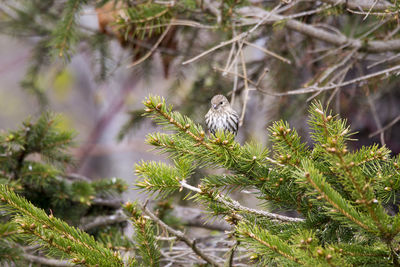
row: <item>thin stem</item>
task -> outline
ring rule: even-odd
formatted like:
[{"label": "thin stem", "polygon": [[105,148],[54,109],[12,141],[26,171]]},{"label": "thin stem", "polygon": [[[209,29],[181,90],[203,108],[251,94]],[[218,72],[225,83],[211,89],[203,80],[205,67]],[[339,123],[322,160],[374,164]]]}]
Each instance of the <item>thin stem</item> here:
[{"label": "thin stem", "polygon": [[[250,213],[261,216],[266,217],[273,220],[278,220],[284,222],[302,222],[305,220],[300,218],[295,218],[277,214],[271,213],[270,212],[253,209],[243,206],[238,202],[234,200],[227,197],[227,196],[220,194],[215,195],[215,200],[224,205],[236,211],[240,211]],[[185,188],[200,194],[203,193],[207,193],[205,192],[204,192],[199,188],[187,184],[185,180],[181,180],[183,181],[180,181],[181,186]]]},{"label": "thin stem", "polygon": [[144,212],[147,215],[156,223],[163,228],[176,237],[181,240],[185,243],[200,257],[208,263],[214,266],[221,267],[223,267],[223,265],[219,263],[206,254],[196,245],[195,241],[186,236],[185,234],[180,231],[174,229],[165,223],[160,219],[144,206],[141,206],[141,208]]}]

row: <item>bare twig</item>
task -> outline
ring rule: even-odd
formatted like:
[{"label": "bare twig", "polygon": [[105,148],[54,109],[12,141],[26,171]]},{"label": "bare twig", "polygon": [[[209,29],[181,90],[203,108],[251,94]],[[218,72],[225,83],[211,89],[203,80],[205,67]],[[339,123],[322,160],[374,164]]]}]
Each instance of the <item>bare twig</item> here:
[{"label": "bare twig", "polygon": [[[236,75],[234,76],[232,92],[231,103],[232,107],[234,105],[235,101],[236,92],[238,87],[238,76]],[[235,61],[234,66],[234,70],[237,74],[238,70],[238,65],[237,61]]]},{"label": "bare twig", "polygon": [[378,0],[374,0],[373,4],[372,4],[367,13],[363,19],[363,20],[367,19],[367,18],[378,2]]},{"label": "bare twig", "polygon": [[265,53],[282,61],[288,64],[291,64],[291,62],[290,60],[283,57],[271,51],[266,49],[266,48],[260,46],[252,43],[245,40],[244,43],[248,45],[258,49]]},{"label": "bare twig", "polygon": [[[129,68],[133,67],[141,63],[147,59],[149,57],[150,57],[160,44],[163,40],[171,28],[172,27],[172,23],[169,23],[167,27],[160,37],[159,37],[157,41],[149,51],[141,58],[134,62],[127,66]],[[175,21],[172,18],[171,22]]]},{"label": "bare twig", "polygon": [[[331,78],[330,82],[327,84],[332,84],[334,80],[338,82],[337,84],[341,84],[345,78],[349,70],[352,68],[353,64],[353,63],[349,64],[345,67],[345,68],[341,70]],[[331,95],[327,102],[327,104],[328,106],[330,102],[333,97],[340,89],[340,87],[337,87]],[[318,91],[306,100],[308,101],[307,102],[311,101],[314,98],[319,95],[323,91]]]},{"label": "bare twig", "polygon": [[[193,62],[206,55],[218,49],[235,42],[245,38],[252,33],[261,25],[266,21],[270,18],[269,17],[282,5],[278,4],[273,10],[269,12],[258,21],[255,26],[254,26],[249,30],[238,35],[227,41],[222,42],[218,45],[213,47],[190,59],[183,62],[182,64],[184,65]],[[240,51],[240,48],[237,50]]]},{"label": "bare twig", "polygon": [[353,56],[357,51],[357,49],[356,48],[351,51],[343,58],[342,58],[335,64],[329,67],[318,80],[318,83],[320,83],[324,81],[335,71],[341,67],[343,67]]},{"label": "bare twig", "polygon": [[[225,67],[225,69],[226,71],[231,64],[231,61],[234,53],[235,51],[236,46],[236,42],[235,42],[231,44],[233,45],[232,46],[227,60]],[[222,74],[224,77],[227,73],[225,70]]]},{"label": "bare twig", "polygon": [[349,44],[347,43],[334,49],[331,48],[328,50],[323,54],[314,59],[311,60],[310,63],[313,63],[321,60],[325,58],[330,55],[335,54],[336,54],[341,50],[349,46]]},{"label": "bare twig", "polygon": [[365,38],[372,33],[391,20],[390,18],[386,18],[385,20],[381,21],[380,21],[374,26],[370,29],[360,36],[359,35],[358,39],[363,39]]},{"label": "bare twig", "polygon": [[383,40],[385,41],[390,39],[396,34],[397,34],[400,29],[400,25],[399,24],[396,28],[389,32],[390,33],[386,35]]},{"label": "bare twig", "polygon": [[200,189],[197,187],[195,187],[191,185],[187,184],[185,180],[182,180],[180,183],[182,187],[183,188],[184,188],[188,189],[197,193],[201,193],[202,192],[201,189]]},{"label": "bare twig", "polygon": [[[217,201],[236,211],[243,211],[275,220],[277,220],[285,222],[302,222],[305,220],[300,218],[295,218],[277,214],[271,213],[270,212],[253,209],[243,206],[238,202],[234,200],[231,199],[228,201],[226,196],[224,196],[220,194],[218,194],[215,199]],[[195,192],[199,193],[203,192],[198,188],[187,184],[185,180],[181,180],[183,181],[180,181],[181,186],[185,188]],[[237,214],[239,218],[243,217],[241,216]]]},{"label": "bare twig", "polygon": [[226,267],[231,267],[233,266],[233,262],[234,256],[235,251],[239,244],[239,240],[238,242],[237,240],[230,250],[226,261],[225,264]]},{"label": "bare twig", "polygon": [[204,56],[220,48],[235,42],[241,39],[245,34],[246,33],[240,33],[242,34],[238,35],[230,40],[222,42],[218,45],[211,48],[192,58],[183,62],[182,64],[184,65],[195,61]]},{"label": "bare twig", "polygon": [[368,69],[372,68],[383,63],[385,63],[397,58],[400,57],[400,53],[398,53],[394,55],[389,57],[385,57],[385,58],[381,60],[367,66],[367,70]]},{"label": "bare twig", "polygon": [[382,146],[386,145],[385,144],[384,135],[384,131],[382,131],[382,124],[377,113],[376,108],[372,99],[370,95],[367,95],[368,104],[369,104],[371,112],[373,116],[375,123],[377,127],[377,131],[379,131],[380,137],[380,141]]},{"label": "bare twig", "polygon": [[60,267],[68,267],[77,266],[65,260],[61,260],[53,259],[48,258],[34,255],[28,253],[24,253],[22,256],[27,260],[33,263],[36,263],[42,265]]},{"label": "bare twig", "polygon": [[394,125],[399,121],[400,121],[400,115],[398,115],[398,116],[385,126],[378,130],[370,134],[369,137],[370,138],[376,135],[380,134],[380,133],[385,131]]},{"label": "bare twig", "polygon": [[363,9],[361,10],[371,9],[370,11],[384,11],[391,8],[395,6],[390,3],[391,2],[385,1],[379,1],[379,3],[376,3],[373,8],[371,8],[371,7],[375,0],[321,0],[324,2],[336,5],[339,4],[344,4],[346,7],[354,9]]},{"label": "bare twig", "polygon": [[[271,24],[277,21],[285,21],[284,26],[290,29],[301,33],[322,41],[338,46],[349,44],[349,47],[354,48],[358,48],[362,51],[365,51],[373,53],[378,53],[390,51],[400,51],[400,39],[388,40],[383,41],[379,40],[372,40],[367,43],[363,42],[363,40],[357,39],[349,38],[343,34],[332,33],[317,27],[289,18],[286,16],[279,15],[271,11],[267,11],[254,6],[252,7],[245,7],[238,9],[238,13],[244,18],[249,17],[253,19],[248,19],[254,23],[259,22],[259,19],[269,16],[269,19],[262,22],[265,24]],[[258,19],[254,19],[255,16]]]},{"label": "bare twig", "polygon": [[214,266],[223,267],[223,265],[219,263],[209,256],[204,253],[196,244],[195,241],[186,236],[185,234],[180,231],[176,230],[172,228],[161,220],[148,209],[143,206],[141,207],[145,214],[149,216],[151,219],[161,227],[168,231],[168,232],[184,242],[185,243],[200,257],[205,261],[210,264]]},{"label": "bare twig", "polygon": [[296,14],[288,15],[287,18],[292,19],[307,16],[318,13],[324,10],[328,9],[332,7],[332,5],[324,5],[324,6],[314,9],[297,13]]},{"label": "bare twig", "polygon": [[[244,43],[243,39],[239,40],[238,39],[237,44],[238,48],[235,50],[237,50],[233,59],[230,65],[226,68],[225,69],[224,73],[225,73],[229,72],[234,64],[237,68],[238,60],[238,58],[243,48]],[[236,70],[237,72],[237,69]]]},{"label": "bare twig", "polygon": [[156,28],[157,29],[161,27],[167,27],[168,25],[177,26],[185,26],[197,28],[206,29],[216,29],[219,27],[217,26],[205,25],[198,22],[189,20],[175,19],[169,23],[159,24],[148,26],[142,27],[138,27],[137,30],[147,30]]},{"label": "bare twig", "polygon": [[216,196],[215,200],[219,202],[236,211],[242,211],[253,214],[265,217],[274,220],[285,222],[302,222],[305,220],[301,218],[295,218],[277,214],[271,213],[270,212],[253,209],[243,206],[238,202],[235,200],[231,199],[227,200],[227,197],[220,194]]},{"label": "bare twig", "polygon": [[247,73],[246,64],[244,59],[243,50],[240,50],[240,54],[241,60],[242,68],[244,79],[244,85],[245,87],[243,104],[242,111],[239,121],[239,127],[243,125],[243,122],[246,110],[248,99],[249,90],[248,83]]},{"label": "bare twig", "polygon": [[[231,49],[229,57],[224,70],[223,73],[224,77],[227,73],[227,71],[229,67],[231,64],[231,58],[236,49],[236,45],[238,45],[239,48],[239,44],[235,42],[235,43],[232,44],[232,49]],[[236,93],[238,84],[238,77],[236,76],[234,76],[233,86],[232,90],[231,101],[231,105],[233,106],[235,102]],[[237,36],[236,27],[235,28],[235,23],[233,23],[232,28],[232,32],[233,36]],[[237,60],[235,60],[234,63],[234,71],[237,72],[238,70]]]},{"label": "bare twig", "polygon": [[191,227],[198,227],[206,229],[221,231],[227,231],[232,228],[226,221],[222,220],[208,220],[207,216],[204,216],[204,211],[200,209],[188,207],[178,206],[174,206],[174,207],[170,214],[174,217],[179,218],[179,221],[184,225]]},{"label": "bare twig", "polygon": [[312,86],[310,87],[297,89],[290,91],[282,93],[277,93],[271,95],[277,96],[294,95],[300,94],[311,93],[319,91],[325,91],[334,89],[339,87],[343,87],[352,84],[356,83],[373,78],[379,76],[383,75],[387,75],[392,72],[400,70],[400,65],[398,65],[393,67],[386,69],[370,74],[366,75],[353,79],[347,81],[340,84],[335,84],[328,86],[324,87],[320,87]]},{"label": "bare twig", "polygon": [[123,202],[122,199],[114,198],[116,199],[110,199],[96,198],[91,201],[92,205],[104,206],[111,207],[117,209],[119,209],[121,206]]},{"label": "bare twig", "polygon": [[[254,81],[247,78],[247,82],[252,85],[258,90],[262,91],[263,93],[268,95],[269,93],[265,91],[264,90],[258,83],[259,82],[254,82]],[[243,79],[244,81],[245,77],[243,74],[242,74],[235,72],[227,71],[227,73],[233,75],[234,77],[238,77]],[[214,70],[222,72],[224,71],[223,69],[216,67],[214,67]]]},{"label": "bare twig", "polygon": [[99,216],[94,218],[91,222],[87,223],[83,223],[78,227],[81,229],[85,231],[98,227],[100,227],[112,224],[117,223],[123,222],[128,220],[128,217],[124,214],[122,210],[118,210],[115,214],[106,216]]},{"label": "bare twig", "polygon": [[264,158],[272,163],[282,167],[286,165],[282,164],[275,160],[269,157],[266,157]]},{"label": "bare twig", "polygon": [[[329,106],[331,101],[332,101],[333,97],[339,93],[340,91],[340,87],[337,87],[328,99],[327,102],[327,106]],[[345,78],[345,77],[347,73],[347,71],[343,73],[341,78],[338,80],[339,84],[342,83]],[[350,69],[349,67],[348,70]]]},{"label": "bare twig", "polygon": [[259,76],[257,80],[256,84],[257,88],[260,84],[262,80],[269,71],[269,68],[267,67],[265,67],[263,71]]}]

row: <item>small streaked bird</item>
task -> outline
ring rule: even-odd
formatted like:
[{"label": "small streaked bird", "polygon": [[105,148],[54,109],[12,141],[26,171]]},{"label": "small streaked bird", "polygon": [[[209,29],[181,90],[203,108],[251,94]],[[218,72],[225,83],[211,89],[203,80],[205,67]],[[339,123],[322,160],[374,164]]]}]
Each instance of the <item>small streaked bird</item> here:
[{"label": "small streaked bird", "polygon": [[228,131],[236,135],[238,130],[239,117],[235,110],[232,109],[229,102],[225,96],[221,95],[215,95],[211,100],[211,107],[205,117],[205,121],[206,125],[210,132],[214,135],[219,130]]}]

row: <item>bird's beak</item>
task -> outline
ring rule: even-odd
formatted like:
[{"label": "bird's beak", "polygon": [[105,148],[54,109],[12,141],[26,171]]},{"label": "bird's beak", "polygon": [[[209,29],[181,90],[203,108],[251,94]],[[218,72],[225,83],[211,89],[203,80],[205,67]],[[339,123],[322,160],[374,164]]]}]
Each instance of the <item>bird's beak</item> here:
[{"label": "bird's beak", "polygon": [[215,109],[217,108],[217,105],[216,106],[215,104],[211,106]]}]

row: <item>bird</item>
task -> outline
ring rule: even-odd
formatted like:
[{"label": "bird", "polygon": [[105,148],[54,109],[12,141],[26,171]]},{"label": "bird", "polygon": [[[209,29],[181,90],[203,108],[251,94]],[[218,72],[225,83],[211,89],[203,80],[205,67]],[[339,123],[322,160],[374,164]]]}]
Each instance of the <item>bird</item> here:
[{"label": "bird", "polygon": [[219,94],[214,96],[211,100],[211,107],[205,116],[205,122],[208,129],[214,136],[217,131],[221,130],[230,132],[236,136],[238,130],[239,118],[237,113],[231,106],[229,102],[225,96]]}]

